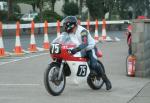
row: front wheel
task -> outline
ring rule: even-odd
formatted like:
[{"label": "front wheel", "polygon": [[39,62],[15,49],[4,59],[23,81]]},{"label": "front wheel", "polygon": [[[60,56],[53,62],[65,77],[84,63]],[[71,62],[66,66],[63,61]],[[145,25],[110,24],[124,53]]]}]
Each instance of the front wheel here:
[{"label": "front wheel", "polygon": [[[87,83],[91,89],[92,89],[96,90],[101,89],[102,85],[103,87],[104,81],[103,82],[102,77],[97,75],[97,73],[93,73],[95,72],[92,73],[91,72],[87,78]],[[103,72],[105,72],[105,70],[103,65],[99,60],[98,63],[99,63],[101,68],[102,68]]]},{"label": "front wheel", "polygon": [[44,81],[45,87],[48,92],[54,96],[60,95],[63,91],[65,87],[66,82],[66,78],[64,74],[64,72],[62,72],[62,75],[60,80],[58,80],[58,76],[60,68],[60,64],[58,63],[53,62],[53,64],[52,62],[46,70],[44,76]]}]

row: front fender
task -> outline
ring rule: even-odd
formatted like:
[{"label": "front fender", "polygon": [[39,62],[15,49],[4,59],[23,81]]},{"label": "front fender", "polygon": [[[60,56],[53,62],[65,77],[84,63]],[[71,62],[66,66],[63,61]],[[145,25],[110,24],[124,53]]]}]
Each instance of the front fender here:
[{"label": "front fender", "polygon": [[[64,65],[64,67],[63,69],[65,76],[70,76],[71,74],[70,68],[66,62]],[[52,62],[48,65],[50,66],[55,64],[60,66],[62,64],[58,62]]]},{"label": "front fender", "polygon": [[64,65],[63,71],[64,69],[65,76],[70,76],[71,74],[70,68],[66,62]]}]

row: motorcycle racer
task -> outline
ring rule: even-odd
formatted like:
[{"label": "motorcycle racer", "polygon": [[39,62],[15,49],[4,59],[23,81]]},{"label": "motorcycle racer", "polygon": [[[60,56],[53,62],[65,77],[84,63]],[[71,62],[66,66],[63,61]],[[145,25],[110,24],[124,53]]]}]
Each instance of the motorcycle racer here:
[{"label": "motorcycle racer", "polygon": [[74,16],[68,16],[62,20],[63,26],[65,30],[69,35],[69,36],[73,42],[77,45],[77,47],[69,50],[71,54],[74,54],[80,51],[84,51],[86,56],[89,60],[90,64],[89,62],[90,69],[91,67],[91,72],[94,71],[99,74],[100,74],[102,78],[106,85],[106,90],[110,90],[112,87],[111,83],[107,77],[105,73],[106,72],[102,70],[101,67],[98,62],[97,51],[96,44],[94,40],[88,31],[83,27],[79,25],[78,26],[77,18]]}]

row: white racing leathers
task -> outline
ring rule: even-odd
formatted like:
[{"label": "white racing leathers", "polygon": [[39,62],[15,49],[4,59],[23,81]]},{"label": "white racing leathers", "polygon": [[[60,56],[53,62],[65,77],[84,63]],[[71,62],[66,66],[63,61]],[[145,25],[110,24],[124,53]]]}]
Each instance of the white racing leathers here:
[{"label": "white racing leathers", "polygon": [[78,46],[73,50],[74,52],[75,53],[81,50],[86,50],[87,51],[93,49],[95,46],[95,41],[94,40],[88,31],[83,27],[79,25],[78,25],[75,33],[70,33],[69,35],[71,39],[71,40]]}]

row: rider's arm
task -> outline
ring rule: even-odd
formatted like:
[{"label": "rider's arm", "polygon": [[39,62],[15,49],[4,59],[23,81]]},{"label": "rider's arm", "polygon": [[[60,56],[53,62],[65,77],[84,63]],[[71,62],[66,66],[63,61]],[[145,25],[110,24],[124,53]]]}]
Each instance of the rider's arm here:
[{"label": "rider's arm", "polygon": [[85,30],[84,29],[81,33],[81,37],[82,43],[77,47],[72,50],[72,52],[74,55],[77,51],[78,52],[83,49],[87,47],[88,45],[88,32]]}]

